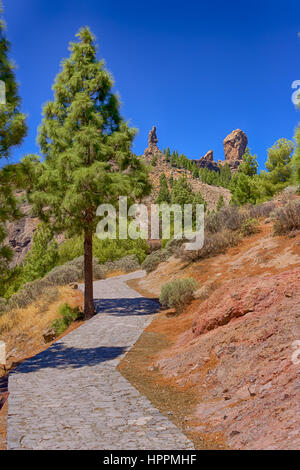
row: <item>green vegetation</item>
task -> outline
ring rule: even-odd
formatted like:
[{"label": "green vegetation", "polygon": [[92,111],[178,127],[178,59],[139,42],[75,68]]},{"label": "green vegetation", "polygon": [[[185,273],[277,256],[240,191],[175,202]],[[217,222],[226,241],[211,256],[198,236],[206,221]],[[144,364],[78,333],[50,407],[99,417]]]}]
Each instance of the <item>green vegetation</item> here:
[{"label": "green vegetation", "polygon": [[258,232],[258,226],[259,222],[257,219],[253,218],[247,218],[242,224],[240,230],[241,235],[244,237],[252,235]]},{"label": "green vegetation", "polygon": [[[0,312],[13,308],[23,308],[34,302],[46,292],[53,287],[67,285],[73,282],[83,282],[84,276],[84,257],[81,256],[72,260],[61,266],[57,266],[50,271],[44,278],[35,280],[24,285],[20,285],[20,280],[17,276],[21,276],[21,271],[19,267],[14,271],[14,276],[11,281],[1,286],[0,297]],[[123,272],[131,272],[140,269],[140,264],[138,258],[134,255],[130,255],[115,261],[109,261],[104,264],[99,264],[97,259],[93,258],[93,280],[104,279],[110,273],[122,271]],[[56,289],[56,296],[58,292]]]},{"label": "green vegetation", "polygon": [[[144,239],[133,240],[129,239],[125,240],[115,240],[111,239],[101,240],[94,236],[93,239],[93,255],[101,265],[109,261],[114,261],[122,258],[128,255],[135,255],[138,259],[141,264],[147,255],[149,248],[147,243]],[[58,259],[57,264],[62,265],[71,260],[80,256],[83,256],[83,236],[77,236],[66,240],[58,249]]]},{"label": "green vegetation", "polygon": [[[5,83],[6,103],[0,105],[0,161],[9,157],[13,148],[21,144],[27,132],[25,120],[25,115],[20,112],[21,99],[18,95],[18,86],[15,76],[15,64],[9,59],[10,44],[7,40],[6,35],[6,27],[2,18],[0,18],[0,80]],[[16,173],[15,175],[15,165],[9,165],[0,170],[0,279],[6,274],[8,264],[11,260],[13,255],[12,251],[5,241],[6,236],[5,223],[10,220],[17,218],[20,214],[17,208],[17,202],[14,194]],[[0,16],[3,12],[2,1],[0,0]]]},{"label": "green vegetation", "polygon": [[143,269],[148,273],[153,271],[157,268],[159,264],[167,260],[169,256],[168,257],[168,252],[164,249],[160,250],[155,251],[149,255],[147,257],[142,264],[142,269]]},{"label": "green vegetation", "polygon": [[279,235],[291,232],[291,231],[300,229],[300,201],[292,202],[287,204],[280,208],[276,209],[272,214],[272,219],[274,223],[273,228],[274,234]]},{"label": "green vegetation", "polygon": [[230,188],[232,192],[232,204],[242,205],[247,203],[256,204],[269,200],[277,193],[289,185],[292,180],[292,155],[294,148],[294,143],[286,139],[279,139],[268,151],[268,158],[266,164],[267,171],[262,171],[258,176],[256,157],[251,155],[248,148],[243,158],[243,162],[240,166],[238,172],[235,173],[231,179]]},{"label": "green vegetation", "polygon": [[59,307],[59,312],[61,316],[62,317],[56,320],[52,323],[51,328],[56,332],[57,336],[59,336],[66,331],[69,326],[75,321],[83,318],[82,313],[78,307],[74,309],[73,309],[66,303]]},{"label": "green vegetation", "polygon": [[171,196],[168,185],[167,179],[164,173],[160,176],[160,187],[158,195],[156,200],[156,204],[160,204],[165,203],[169,204],[171,201]]},{"label": "green vegetation", "polygon": [[194,297],[194,293],[197,288],[197,282],[193,279],[188,278],[184,279],[178,279],[166,284],[162,288],[160,298],[160,303],[165,307],[171,308],[175,308],[177,313],[181,313],[184,307],[192,301]]},{"label": "green vegetation", "polygon": [[165,155],[167,159],[173,167],[185,169],[191,171],[194,178],[199,178],[203,182],[210,185],[218,186],[222,186],[228,189],[230,184],[231,178],[231,172],[228,164],[222,165],[219,166],[219,171],[214,171],[207,168],[198,168],[195,162],[187,158],[184,154],[179,154],[176,150],[171,153],[169,147],[166,151]]},{"label": "green vegetation", "polygon": [[105,203],[117,204],[119,194],[128,195],[134,200],[147,192],[150,188],[147,181],[147,171],[141,162],[130,151],[135,134],[135,130],[128,127],[122,118],[119,111],[120,106],[118,98],[112,91],[113,82],[109,73],[104,67],[104,61],[97,61],[95,39],[86,26],[77,35],[78,41],[70,44],[71,57],[63,61],[62,70],[58,75],[54,85],[54,100],[44,105],[44,115],[39,134],[39,142],[44,159],[42,163],[32,165],[34,188],[29,197],[36,213],[42,221],[50,221],[54,230],[58,232],[66,232],[72,235],[83,234],[84,258],[85,303],[84,308],[85,317],[89,318],[94,314],[92,257],[93,247],[93,237],[99,219],[95,216],[99,205]]},{"label": "green vegetation", "polygon": [[296,143],[296,148],[292,161],[292,172],[293,170],[292,177],[292,182],[300,186],[300,125],[299,125],[296,131],[295,137]]},{"label": "green vegetation", "polygon": [[216,210],[218,211],[224,207],[225,206],[224,197],[221,195],[220,195],[218,200]]}]

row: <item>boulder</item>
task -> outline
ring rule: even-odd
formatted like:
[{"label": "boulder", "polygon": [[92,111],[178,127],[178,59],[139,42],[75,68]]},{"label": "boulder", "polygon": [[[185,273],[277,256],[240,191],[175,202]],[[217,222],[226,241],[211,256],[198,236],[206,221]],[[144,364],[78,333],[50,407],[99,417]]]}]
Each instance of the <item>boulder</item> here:
[{"label": "boulder", "polygon": [[47,343],[48,343],[56,339],[57,335],[56,331],[52,328],[50,327],[45,330],[43,334],[44,342]]}]

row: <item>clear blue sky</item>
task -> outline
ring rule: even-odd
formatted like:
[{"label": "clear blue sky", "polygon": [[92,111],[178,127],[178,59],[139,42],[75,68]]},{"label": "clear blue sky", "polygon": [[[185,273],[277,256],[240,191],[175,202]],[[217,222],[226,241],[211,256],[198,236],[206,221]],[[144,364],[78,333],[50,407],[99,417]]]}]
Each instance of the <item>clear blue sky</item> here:
[{"label": "clear blue sky", "polygon": [[224,158],[222,141],[232,129],[240,128],[248,134],[250,150],[257,153],[261,169],[266,159],[266,149],[281,137],[292,138],[300,116],[291,102],[292,82],[300,79],[300,39],[296,36],[300,29],[300,0],[203,1],[151,0],[104,1],[98,0],[4,0],[5,14],[9,38],[12,43],[12,56],[18,66],[17,76],[23,101],[23,109],[28,115],[29,134],[24,144],[14,152],[14,161],[29,153],[38,152],[36,141],[37,128],[40,122],[42,104],[53,97],[51,88],[62,58],[68,57],[68,44],[81,26],[88,25],[97,37],[99,45],[99,57],[105,57],[108,69],[112,72],[123,103],[122,113],[139,131],[134,147],[136,153],[141,154],[147,145],[148,132],[153,125],[157,125],[160,148],[169,147],[184,153],[190,158],[203,156],[210,148],[214,150],[216,160]]}]

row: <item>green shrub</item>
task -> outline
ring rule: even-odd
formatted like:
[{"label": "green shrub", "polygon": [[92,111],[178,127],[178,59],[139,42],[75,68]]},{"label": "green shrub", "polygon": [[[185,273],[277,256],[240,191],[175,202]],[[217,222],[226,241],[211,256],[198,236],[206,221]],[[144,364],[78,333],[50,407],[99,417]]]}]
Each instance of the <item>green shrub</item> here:
[{"label": "green shrub", "polygon": [[300,201],[291,202],[284,206],[275,210],[272,214],[272,219],[274,223],[273,228],[274,234],[277,235],[284,234],[290,232],[294,230],[300,230]]},{"label": "green shrub", "polygon": [[44,224],[40,224],[37,229],[34,235],[32,248],[28,252],[25,257],[23,264],[14,268],[7,272],[0,286],[0,295],[6,298],[10,298],[14,294],[20,290],[26,284],[42,278],[55,266],[58,258],[58,246],[56,242],[53,238],[53,234],[50,228]]},{"label": "green shrub", "polygon": [[118,260],[112,262],[108,262],[103,265],[107,272],[121,271],[127,273],[135,271],[139,269],[140,269],[140,265],[139,260],[137,256],[133,254],[134,255],[129,255],[122,258]]},{"label": "green shrub", "polygon": [[166,245],[165,247],[167,252],[169,256],[176,254],[180,248],[187,240],[183,238],[181,239],[176,239],[172,238],[174,239],[169,240]]},{"label": "green shrub", "polygon": [[275,209],[275,205],[272,201],[261,204],[258,204],[250,207],[248,210],[248,214],[250,218],[268,218],[273,210]]},{"label": "green shrub", "polygon": [[248,218],[243,222],[241,227],[240,230],[241,235],[245,237],[248,236],[252,235],[258,232],[258,225],[259,223],[257,219],[253,218]]},{"label": "green shrub", "polygon": [[9,306],[13,308],[24,308],[34,302],[38,298],[42,296],[51,285],[45,278],[41,280],[37,280],[27,284],[20,290],[12,296],[9,300]]},{"label": "green shrub", "polygon": [[220,232],[226,229],[234,231],[239,230],[243,222],[247,217],[246,213],[240,210],[235,206],[221,208],[217,213],[211,213],[205,217],[205,228],[206,232],[215,233]]},{"label": "green shrub", "polygon": [[6,312],[7,308],[7,300],[3,298],[0,297],[0,315],[5,312]]},{"label": "green shrub", "polygon": [[[93,255],[101,265],[109,261],[115,261],[129,255],[136,255],[136,256],[141,264],[144,260],[149,250],[146,240],[141,239],[135,240],[128,239],[126,240],[110,240],[112,239],[101,240],[95,236],[93,242]],[[63,265],[75,258],[83,257],[83,241],[82,237],[73,237],[75,238],[68,239],[58,248],[58,265]]]},{"label": "green shrub", "polygon": [[212,257],[221,254],[225,253],[227,249],[238,244],[240,240],[240,236],[238,232],[234,232],[229,230],[224,230],[224,231],[211,234],[212,233],[205,233],[204,243],[203,247],[199,250],[182,250],[180,257],[186,261],[195,261]]},{"label": "green shrub", "polygon": [[154,156],[151,161],[151,165],[154,166],[156,166],[158,158],[157,156]]},{"label": "green shrub", "polygon": [[146,270],[147,273],[154,271],[158,266],[161,263],[167,260],[169,256],[170,256],[166,250],[158,250],[147,256],[147,257],[142,264],[142,269]]},{"label": "green shrub", "polygon": [[197,287],[197,282],[193,279],[187,278],[185,279],[178,279],[166,284],[162,288],[160,298],[160,303],[165,307],[171,308],[175,308],[179,314],[185,306],[193,300],[193,295]]},{"label": "green shrub", "polygon": [[55,330],[57,336],[61,335],[73,322],[81,318],[82,314],[77,306],[74,310],[66,303],[59,308],[59,312],[61,316],[62,317],[56,320],[52,323],[51,328]]},{"label": "green shrub", "polygon": [[37,279],[40,279],[55,266],[58,258],[58,245],[54,238],[52,230],[44,224],[40,224],[34,234],[32,247],[30,251],[26,254],[21,272],[22,284],[33,281]]}]

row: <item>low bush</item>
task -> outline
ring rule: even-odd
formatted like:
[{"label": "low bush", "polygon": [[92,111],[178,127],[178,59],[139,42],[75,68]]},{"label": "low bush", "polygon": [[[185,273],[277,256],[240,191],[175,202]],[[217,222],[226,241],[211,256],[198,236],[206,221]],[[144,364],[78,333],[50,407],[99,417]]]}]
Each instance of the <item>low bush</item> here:
[{"label": "low bush", "polygon": [[205,218],[205,232],[216,233],[223,231],[225,229],[234,231],[239,230],[243,222],[247,218],[247,214],[240,210],[235,206],[231,206],[229,207],[224,207],[216,213],[212,213],[208,214]]},{"label": "low bush", "polygon": [[271,217],[274,223],[273,227],[273,231],[275,235],[279,235],[291,232],[291,231],[300,229],[300,201],[291,202],[284,206],[275,210],[272,214]]},{"label": "low bush", "polygon": [[19,291],[15,294],[9,299],[8,304],[10,308],[24,308],[34,302],[35,300],[43,295],[51,285],[46,279],[41,279],[43,280],[38,280],[28,283]]},{"label": "low bush", "polygon": [[75,266],[69,264],[65,264],[67,265],[57,267],[53,269],[50,273],[48,273],[45,279],[52,285],[66,285],[72,282],[80,282],[83,278],[83,273],[81,269],[79,269]]},{"label": "low bush", "polygon": [[61,335],[73,322],[82,318],[82,312],[80,312],[79,308],[72,309],[69,305],[65,303],[59,308],[59,312],[61,316],[62,317],[56,320],[52,323],[51,328],[56,332],[57,336]]},{"label": "low bush", "polygon": [[168,255],[175,255],[179,252],[178,251],[180,248],[187,240],[183,238],[184,239],[172,239],[168,241],[165,247]]},{"label": "low bush", "polygon": [[165,249],[161,249],[154,252],[147,256],[146,258],[142,264],[142,269],[146,270],[147,273],[154,271],[158,266],[161,263],[167,260],[169,256],[168,257],[168,253]]},{"label": "low bush", "polygon": [[257,219],[253,218],[248,218],[243,222],[241,227],[240,230],[241,235],[244,237],[252,235],[258,232],[258,225],[259,223]]},{"label": "low bush", "polygon": [[6,312],[7,308],[7,300],[3,298],[0,297],[0,315],[5,312]]},{"label": "low bush", "polygon": [[268,218],[273,210],[275,209],[275,205],[272,201],[261,204],[259,204],[252,206],[249,207],[248,212],[249,218]]},{"label": "low bush", "polygon": [[106,262],[104,266],[107,271],[108,272],[121,271],[126,273],[133,272],[139,269],[140,269],[140,264],[139,260],[137,256],[133,254],[134,255],[129,255],[122,258],[118,260],[111,262]]},{"label": "low bush", "polygon": [[194,261],[207,258],[221,254],[226,252],[229,247],[234,246],[238,244],[240,240],[240,236],[238,232],[233,232],[229,230],[225,230],[217,233],[206,233],[204,240],[204,246],[199,250],[190,250],[190,251],[183,249],[180,256],[183,259],[187,261]]},{"label": "low bush", "polygon": [[180,313],[184,307],[192,301],[194,297],[194,293],[197,288],[197,284],[195,280],[190,278],[184,279],[178,279],[166,284],[162,288],[160,298],[160,303],[165,307],[171,308],[175,308],[177,313]]}]

